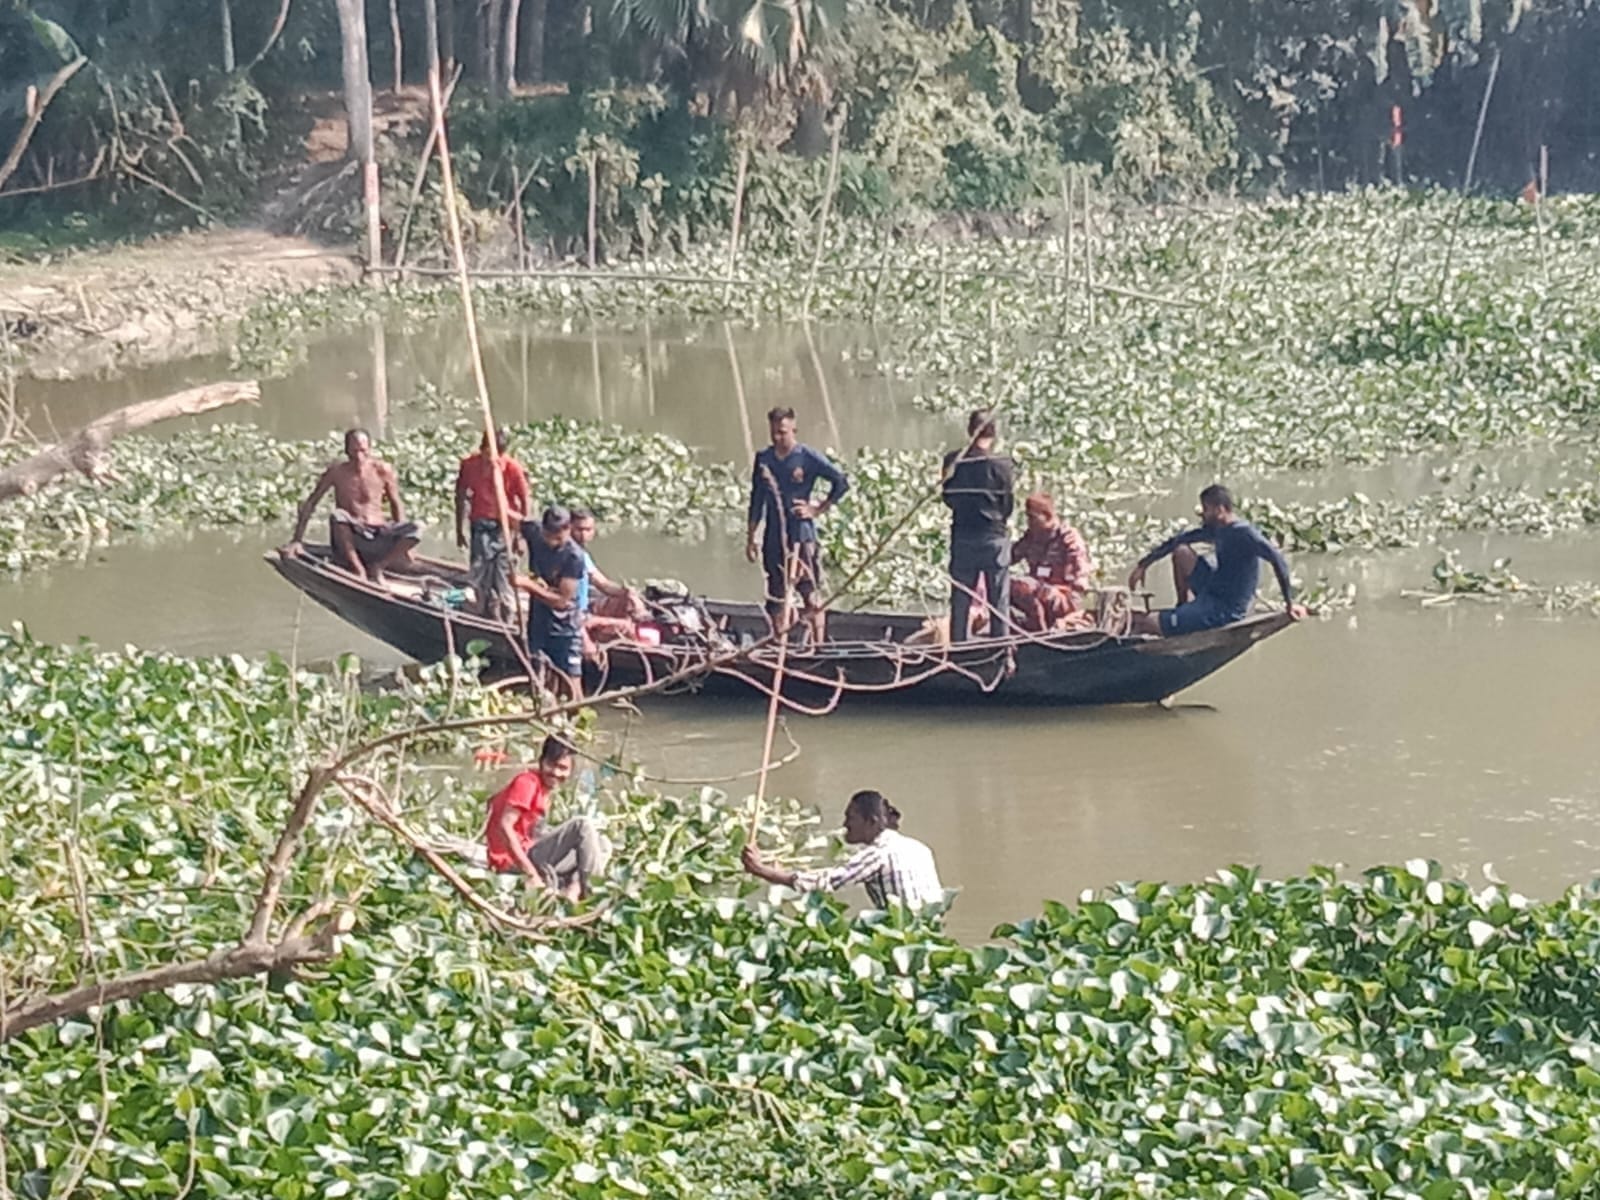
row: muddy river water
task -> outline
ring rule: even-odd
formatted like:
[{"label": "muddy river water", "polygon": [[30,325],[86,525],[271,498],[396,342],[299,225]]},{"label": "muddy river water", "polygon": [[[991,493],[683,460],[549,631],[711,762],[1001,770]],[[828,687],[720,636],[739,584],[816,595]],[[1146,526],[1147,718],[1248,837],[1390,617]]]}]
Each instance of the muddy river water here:
[{"label": "muddy river water", "polygon": [[[1229,863],[1258,864],[1277,875],[1320,863],[1361,867],[1425,856],[1481,881],[1485,865],[1518,889],[1547,896],[1600,870],[1600,622],[1584,614],[1551,620],[1528,608],[1423,609],[1395,593],[1426,576],[1432,551],[1329,561],[1326,570],[1363,588],[1359,607],[1294,627],[1182,696],[1173,708],[1055,712],[845,709],[825,719],[790,718],[786,729],[802,752],[776,773],[774,787],[834,815],[854,788],[880,788],[905,810],[907,830],[933,845],[947,883],[962,888],[951,925],[970,938],[1036,911],[1040,901],[1125,878],[1196,878]],[[499,329],[490,342],[491,385],[501,414],[512,419],[559,413],[669,432],[723,460],[743,457],[745,424],[779,401],[800,407],[810,441],[835,447],[944,445],[952,429],[909,405],[910,384],[886,382],[861,363],[872,351],[868,334],[786,329],[743,331],[734,338],[747,402],[740,418],[721,330],[653,330],[647,358],[642,335]],[[117,546],[80,566],[59,567],[0,585],[0,618],[24,620],[39,637],[202,653],[276,651],[307,661],[354,649],[375,665],[401,658],[318,609],[278,580],[259,558],[287,528]],[[311,345],[301,368],[269,388],[258,420],[287,435],[306,436],[357,421],[383,428],[389,401],[424,383],[464,388],[467,363],[446,333],[380,336],[366,330]],[[603,723],[653,774],[688,780],[739,773],[759,763],[762,704],[697,701],[654,702],[630,722],[609,714]],[[754,598],[760,586],[734,538],[685,543],[618,527],[603,532],[596,556],[614,576],[684,578],[709,594]],[[40,387],[24,398],[63,427],[106,407],[223,372],[219,363],[200,361],[101,384]],[[1600,538],[1501,540],[1467,542],[1473,560],[1511,552],[1522,575],[1551,583],[1600,576]]]}]

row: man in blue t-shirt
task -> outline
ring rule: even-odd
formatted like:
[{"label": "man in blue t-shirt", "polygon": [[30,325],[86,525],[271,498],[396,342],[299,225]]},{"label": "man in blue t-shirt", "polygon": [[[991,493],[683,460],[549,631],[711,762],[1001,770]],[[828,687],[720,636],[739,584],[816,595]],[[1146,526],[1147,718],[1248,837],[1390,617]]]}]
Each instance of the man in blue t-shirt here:
[{"label": "man in blue t-shirt", "polygon": [[516,585],[531,596],[528,618],[528,650],[537,665],[540,661],[559,675],[556,681],[575,698],[581,695],[581,645],[582,615],[578,602],[580,587],[588,571],[583,552],[571,539],[571,514],[561,506],[546,507],[539,524],[529,522],[523,533],[529,549],[531,577],[518,576]]},{"label": "man in blue t-shirt", "polygon": [[[1146,554],[1128,577],[1129,589],[1139,590],[1149,565],[1171,554],[1177,606],[1171,609],[1134,615],[1134,631],[1171,637],[1217,627],[1243,619],[1251,608],[1258,587],[1260,559],[1266,559],[1273,566],[1289,617],[1298,621],[1307,611],[1293,602],[1289,568],[1282,552],[1253,526],[1237,517],[1229,490],[1215,483],[1200,492],[1202,527],[1173,536]],[[1194,543],[1211,544],[1216,557],[1203,557],[1191,548]]]},{"label": "man in blue t-shirt", "polygon": [[[797,440],[794,409],[777,406],[767,413],[772,446],[759,452],[753,461],[746,556],[753,563],[760,556],[766,576],[765,606],[775,632],[786,633],[790,624],[788,592],[797,592],[804,605],[813,644],[820,644],[825,638],[825,614],[817,601],[822,579],[815,521],[845,495],[850,485],[842,471],[821,454]],[[818,479],[828,483],[827,495],[819,502],[812,497]]]}]

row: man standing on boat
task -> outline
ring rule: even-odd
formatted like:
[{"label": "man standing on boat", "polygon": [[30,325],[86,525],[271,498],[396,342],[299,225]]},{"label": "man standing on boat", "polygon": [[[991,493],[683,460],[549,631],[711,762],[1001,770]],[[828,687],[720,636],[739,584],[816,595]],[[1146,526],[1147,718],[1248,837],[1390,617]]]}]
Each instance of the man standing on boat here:
[{"label": "man standing on boat", "polygon": [[970,606],[975,595],[986,604],[987,630],[991,636],[1003,636],[1008,620],[1007,576],[1012,548],[1007,524],[1014,510],[1014,460],[996,450],[997,428],[991,412],[980,410],[971,414],[968,424],[969,445],[963,450],[946,454],[942,475],[943,502],[951,511],[950,575],[952,580],[950,630],[950,643],[964,642],[971,632]]},{"label": "man standing on boat", "polygon": [[[483,435],[478,450],[461,461],[455,485],[455,527],[457,548],[467,548],[469,520],[471,577],[479,612],[490,620],[506,622],[517,614],[512,582],[512,547],[505,542],[508,528],[514,541],[531,508],[529,482],[524,467],[507,453],[509,434],[503,426],[495,431],[495,451],[491,457],[488,434]],[[496,487],[495,464],[499,466],[500,484]]]},{"label": "man standing on boat", "polygon": [[524,534],[529,548],[531,576],[518,576],[514,584],[532,597],[529,605],[527,647],[531,656],[559,674],[558,682],[575,698],[582,695],[581,614],[577,598],[587,570],[583,553],[571,537],[571,514],[561,506],[546,507],[539,523],[529,523]]},{"label": "man standing on boat", "polygon": [[[330,518],[330,539],[333,561],[359,577],[381,585],[385,568],[409,564],[421,534],[417,523],[406,520],[394,467],[372,455],[370,435],[363,429],[350,429],[344,437],[345,460],[328,466],[299,510],[291,540],[279,551],[290,558],[300,555],[306,528],[322,497],[332,489],[335,507]],[[390,519],[383,521],[386,503]]]},{"label": "man standing on boat", "polygon": [[1024,567],[1026,572],[1010,578],[1009,598],[1012,608],[1020,614],[1018,620],[1024,630],[1043,632],[1068,626],[1083,610],[1083,600],[1096,570],[1086,542],[1077,529],[1058,515],[1052,496],[1039,491],[1027,497],[1024,505],[1027,525],[1024,534],[1011,548],[1011,561]]},{"label": "man standing on boat", "polygon": [[[1233,499],[1227,487],[1214,483],[1200,492],[1201,527],[1175,535],[1146,554],[1130,574],[1127,586],[1136,592],[1143,584],[1148,566],[1171,554],[1176,601],[1175,608],[1134,615],[1134,632],[1172,637],[1230,624],[1247,617],[1259,586],[1259,560],[1266,559],[1273,567],[1289,617],[1295,621],[1306,615],[1306,608],[1294,603],[1289,567],[1281,551],[1254,526],[1236,516]],[[1191,548],[1195,543],[1211,544],[1216,557],[1204,557]]]},{"label": "man standing on boat", "polygon": [[[844,473],[825,456],[798,441],[794,409],[776,406],[767,414],[772,445],[754,456],[748,517],[747,557],[752,563],[760,556],[766,578],[765,607],[775,633],[786,634],[791,624],[788,599],[791,589],[798,594],[804,606],[813,646],[825,640],[825,614],[820,605],[822,573],[815,521],[845,496],[850,486]],[[828,492],[820,502],[812,497],[818,479],[828,482]]]}]

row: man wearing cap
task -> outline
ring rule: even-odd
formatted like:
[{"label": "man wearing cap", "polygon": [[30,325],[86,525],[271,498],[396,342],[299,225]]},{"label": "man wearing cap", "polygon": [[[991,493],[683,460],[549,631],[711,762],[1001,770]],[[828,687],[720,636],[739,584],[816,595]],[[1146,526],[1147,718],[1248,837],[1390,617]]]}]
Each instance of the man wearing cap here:
[{"label": "man wearing cap", "polygon": [[[487,433],[482,437],[478,450],[461,461],[455,487],[455,527],[457,548],[467,548],[469,520],[471,577],[480,614],[492,620],[505,621],[515,616],[516,608],[512,585],[512,548],[506,545],[506,529],[512,530],[513,539],[526,520],[531,506],[529,482],[524,467],[507,453],[508,432],[503,426],[495,431],[496,451],[491,458]],[[495,483],[495,462],[499,462],[500,486]]]},{"label": "man wearing cap", "polygon": [[1063,627],[1082,611],[1082,600],[1088,589],[1096,567],[1080,531],[1059,518],[1051,495],[1038,491],[1025,499],[1026,533],[1011,546],[1011,563],[1023,565],[1024,573],[1011,576],[1009,601],[1023,630],[1042,632]]},{"label": "man wearing cap", "polygon": [[558,673],[560,684],[575,697],[581,696],[582,615],[578,602],[580,587],[588,572],[582,551],[571,538],[571,514],[564,506],[549,506],[537,524],[530,522],[524,532],[529,550],[531,576],[518,576],[516,586],[530,595],[527,642],[530,655]]}]

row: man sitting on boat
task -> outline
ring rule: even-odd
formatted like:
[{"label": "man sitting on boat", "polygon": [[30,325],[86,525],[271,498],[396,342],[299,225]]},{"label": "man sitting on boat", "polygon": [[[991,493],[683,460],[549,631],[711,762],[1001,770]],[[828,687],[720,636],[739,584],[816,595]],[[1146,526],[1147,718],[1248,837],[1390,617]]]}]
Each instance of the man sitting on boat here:
[{"label": "man sitting on boat", "polygon": [[[1215,483],[1200,492],[1201,526],[1168,539],[1144,556],[1129,576],[1128,587],[1135,592],[1142,586],[1148,566],[1171,554],[1177,605],[1171,609],[1134,615],[1134,632],[1170,637],[1218,627],[1242,620],[1249,612],[1259,584],[1259,561],[1264,558],[1272,564],[1290,619],[1299,620],[1307,610],[1293,602],[1292,582],[1285,556],[1257,528],[1235,515],[1233,498],[1227,488]],[[1197,543],[1212,545],[1215,558],[1200,555],[1190,547]]]},{"label": "man sitting on boat", "polygon": [[1009,594],[1014,620],[1024,631],[1045,632],[1088,623],[1082,604],[1096,568],[1081,532],[1058,516],[1052,496],[1038,491],[1025,500],[1026,533],[1011,546],[1011,562],[1023,565],[1025,573],[1011,576]]},{"label": "man sitting on boat", "polygon": [[891,899],[912,908],[943,903],[944,893],[932,852],[926,844],[899,832],[901,813],[879,793],[865,789],[852,795],[843,817],[845,843],[859,848],[845,864],[830,869],[786,870],[767,865],[753,843],[745,845],[741,861],[746,872],[767,882],[804,891],[815,890],[837,891],[855,884],[863,885],[874,908],[887,908]]},{"label": "man sitting on boat", "polygon": [[[514,617],[517,611],[512,583],[514,547],[507,544],[507,529],[514,542],[531,506],[529,482],[524,467],[507,453],[509,434],[503,426],[495,431],[495,447],[492,456],[487,432],[483,435],[477,451],[460,462],[455,488],[455,527],[457,548],[468,548],[468,520],[470,524],[469,560],[478,613],[492,620],[507,621]],[[496,486],[496,463],[500,479]]]},{"label": "man sitting on boat", "polygon": [[[322,497],[331,489],[335,505],[330,521],[331,560],[359,577],[382,584],[384,569],[411,563],[411,552],[420,540],[420,526],[405,517],[394,467],[372,455],[370,435],[363,429],[351,429],[344,436],[345,461],[332,463],[321,475],[310,495],[299,507],[294,533],[280,552],[289,557],[299,556],[306,528]],[[385,503],[391,519],[383,521]]]},{"label": "man sitting on boat", "polygon": [[598,568],[588,548],[598,531],[594,513],[584,508],[573,508],[571,538],[583,555],[587,572],[579,586],[577,602],[583,620],[584,656],[590,658],[597,657],[596,644],[619,640],[632,640],[637,638],[637,623],[649,615],[641,594],[627,586],[613,581]]},{"label": "man sitting on boat", "polygon": [[587,897],[591,878],[605,869],[611,848],[592,820],[580,814],[553,828],[543,828],[552,795],[572,774],[575,750],[561,738],[551,735],[544,739],[536,768],[522,771],[490,799],[485,832],[488,866],[500,872],[520,871],[532,887],[547,888],[571,900]]},{"label": "man sitting on boat", "polygon": [[[768,412],[771,446],[755,454],[752,473],[746,554],[751,563],[760,558],[766,577],[765,606],[774,631],[785,634],[790,627],[789,593],[796,592],[804,606],[813,645],[825,640],[825,616],[818,593],[822,585],[822,569],[815,521],[843,498],[849,488],[847,476],[825,456],[798,441],[794,409],[777,406]],[[827,481],[829,491],[820,502],[812,499],[817,480]]]}]

